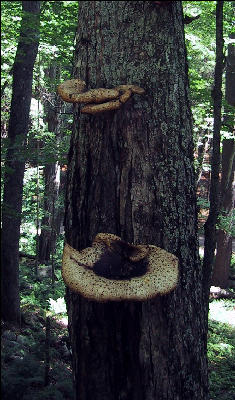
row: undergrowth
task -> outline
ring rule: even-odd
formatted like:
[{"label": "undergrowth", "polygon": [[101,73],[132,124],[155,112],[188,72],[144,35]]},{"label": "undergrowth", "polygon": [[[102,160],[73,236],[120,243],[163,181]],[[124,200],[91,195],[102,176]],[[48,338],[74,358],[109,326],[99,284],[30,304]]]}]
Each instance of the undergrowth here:
[{"label": "undergrowth", "polygon": [[[18,329],[8,324],[2,323],[2,344],[1,363],[2,367],[1,382],[1,399],[6,400],[73,400],[73,391],[70,346],[66,323],[64,321],[66,318],[64,298],[65,289],[60,270],[61,268],[61,263],[57,262],[55,270],[56,278],[53,288],[51,281],[50,272],[47,266],[40,265],[39,270],[43,274],[36,279],[34,269],[34,261],[26,259],[21,259],[20,270],[20,288],[22,319],[22,327]],[[46,320],[48,316],[50,318],[49,357],[50,358],[49,379],[47,385],[45,380],[46,368]]]},{"label": "undergrowth", "polygon": [[[209,320],[208,338],[208,351],[209,373],[210,395],[210,400],[233,400],[235,391],[235,330],[234,326],[216,321]],[[230,305],[232,308],[232,304],[230,301]]]}]

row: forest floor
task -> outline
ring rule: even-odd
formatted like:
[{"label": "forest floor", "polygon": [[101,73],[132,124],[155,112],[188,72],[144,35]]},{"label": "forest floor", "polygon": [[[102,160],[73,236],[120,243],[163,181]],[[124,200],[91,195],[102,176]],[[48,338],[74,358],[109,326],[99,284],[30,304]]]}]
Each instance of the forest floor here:
[{"label": "forest floor", "polygon": [[[22,327],[18,329],[2,322],[2,400],[73,400],[73,394],[71,356],[67,326],[67,319],[64,301],[64,286],[60,274],[59,264],[56,273],[57,278],[54,289],[52,291],[50,278],[46,276],[35,282],[31,261],[22,259],[20,276],[22,317]],[[229,299],[211,299],[209,317],[208,344],[209,378],[210,382],[210,400],[234,400],[235,380],[235,310],[234,303]],[[50,323],[49,336],[46,332],[46,322],[49,315]],[[48,370],[46,360],[49,354],[49,371]],[[49,353],[47,349],[46,341],[50,342]]]}]

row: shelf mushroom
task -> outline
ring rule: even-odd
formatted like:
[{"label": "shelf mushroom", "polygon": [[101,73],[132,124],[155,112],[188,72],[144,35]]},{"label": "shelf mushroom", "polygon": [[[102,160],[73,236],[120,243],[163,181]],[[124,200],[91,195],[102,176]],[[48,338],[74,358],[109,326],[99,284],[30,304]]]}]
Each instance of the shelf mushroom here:
[{"label": "shelf mushroom", "polygon": [[164,295],[174,290],[178,282],[178,258],[165,250],[153,245],[135,245],[125,242],[119,237],[115,235],[107,233],[98,233],[91,246],[79,251],[66,244],[64,248],[62,266],[62,276],[66,285],[73,291],[83,296],[88,299],[100,302],[132,300],[135,301],[141,301],[153,298],[158,295]]},{"label": "shelf mushroom", "polygon": [[135,85],[120,85],[114,88],[110,89],[103,88],[93,89],[86,91],[85,90],[86,85],[85,82],[79,79],[71,79],[73,80],[68,80],[62,83],[58,86],[57,91],[59,95],[65,102],[74,103],[84,103],[86,104],[81,110],[82,113],[95,114],[101,113],[105,111],[109,111],[118,109],[134,94],[144,94],[145,90]]}]

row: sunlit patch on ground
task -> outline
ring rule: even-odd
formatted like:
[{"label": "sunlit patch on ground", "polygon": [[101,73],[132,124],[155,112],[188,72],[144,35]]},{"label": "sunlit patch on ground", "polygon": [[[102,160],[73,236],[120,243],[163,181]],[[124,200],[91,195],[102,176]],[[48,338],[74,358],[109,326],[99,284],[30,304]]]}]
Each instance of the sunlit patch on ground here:
[{"label": "sunlit patch on ground", "polygon": [[234,307],[230,306],[229,309],[226,302],[222,300],[219,301],[214,301],[210,303],[209,308],[209,317],[210,319],[235,326],[235,304]]}]

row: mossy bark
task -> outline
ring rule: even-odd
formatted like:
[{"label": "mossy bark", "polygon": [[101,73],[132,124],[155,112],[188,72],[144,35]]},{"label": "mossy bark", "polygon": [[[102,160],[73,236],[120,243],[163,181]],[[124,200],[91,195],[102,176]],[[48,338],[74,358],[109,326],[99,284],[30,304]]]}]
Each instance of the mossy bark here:
[{"label": "mossy bark", "polygon": [[86,300],[78,295],[67,291],[67,299],[70,335],[72,344],[76,399],[83,400],[157,400],[206,400],[208,395],[207,376],[205,315],[202,300],[202,272],[198,254],[195,179],[193,164],[193,145],[182,9],[181,2],[171,2],[161,7],[151,2],[135,1],[131,2],[113,1],[89,2],[80,2],[74,76],[86,81],[88,88],[111,88],[121,84],[135,84],[147,90],[145,95],[135,95],[119,110],[93,116],[80,114],[79,106],[75,106],[74,126],[69,155],[67,183],[65,230],[67,242],[76,249],[87,247],[98,232],[114,233],[131,242],[155,244],[178,256],[180,261],[180,278],[178,288],[168,295],[144,302],[99,303]]}]

